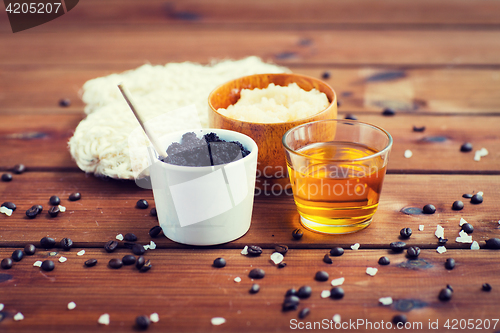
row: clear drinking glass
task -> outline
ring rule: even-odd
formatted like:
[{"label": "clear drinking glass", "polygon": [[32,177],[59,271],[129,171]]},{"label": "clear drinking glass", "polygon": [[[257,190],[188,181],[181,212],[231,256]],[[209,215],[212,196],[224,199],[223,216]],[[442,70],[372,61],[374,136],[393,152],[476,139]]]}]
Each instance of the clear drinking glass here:
[{"label": "clear drinking glass", "polygon": [[287,166],[294,197],[301,223],[307,228],[321,233],[336,234],[352,233],[363,229],[369,225],[377,209],[390,151],[393,141],[391,136],[388,132],[377,126],[357,121],[332,119],[307,123],[293,128],[286,132],[282,140],[285,150]]}]

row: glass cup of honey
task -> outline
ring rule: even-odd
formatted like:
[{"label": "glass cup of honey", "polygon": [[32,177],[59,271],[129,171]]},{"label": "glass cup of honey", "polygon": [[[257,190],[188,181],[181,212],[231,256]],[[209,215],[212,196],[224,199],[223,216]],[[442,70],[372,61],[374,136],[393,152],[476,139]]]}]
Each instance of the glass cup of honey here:
[{"label": "glass cup of honey", "polygon": [[377,126],[353,120],[330,119],[312,122],[296,126],[285,133],[282,140],[285,151],[288,173],[301,224],[308,229],[325,234],[342,234],[355,232],[364,229],[370,224],[378,206],[389,155],[394,140],[388,132]]}]

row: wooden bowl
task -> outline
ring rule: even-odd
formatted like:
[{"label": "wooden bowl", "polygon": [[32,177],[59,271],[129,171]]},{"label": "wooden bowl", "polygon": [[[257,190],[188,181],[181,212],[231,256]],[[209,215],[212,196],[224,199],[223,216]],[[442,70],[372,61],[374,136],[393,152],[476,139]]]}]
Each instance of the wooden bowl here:
[{"label": "wooden bowl", "polygon": [[[282,138],[286,131],[298,125],[313,121],[327,119],[337,119],[337,98],[333,89],[326,83],[318,79],[298,74],[283,73],[281,74],[260,74],[247,76],[225,83],[213,90],[209,96],[209,127],[238,131],[251,137],[258,145],[257,187],[262,189],[263,181],[271,185],[275,183],[286,184],[288,179],[285,157],[282,145]],[[308,91],[314,88],[326,94],[330,103],[327,108],[312,116],[288,122],[272,123],[258,123],[242,121],[230,118],[220,114],[217,110],[236,103],[240,97],[241,89],[267,88],[270,83],[281,86],[287,86],[291,83],[295,83],[301,88]]]}]

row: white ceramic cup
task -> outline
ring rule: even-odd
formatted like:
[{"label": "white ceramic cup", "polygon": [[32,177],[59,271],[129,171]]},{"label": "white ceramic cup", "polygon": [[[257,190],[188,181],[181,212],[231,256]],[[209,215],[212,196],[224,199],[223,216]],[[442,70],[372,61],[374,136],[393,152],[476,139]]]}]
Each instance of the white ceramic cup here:
[{"label": "white ceramic cup", "polygon": [[186,166],[181,166],[165,163],[158,160],[151,164],[150,173],[154,198],[159,222],[165,236],[176,242],[191,245],[214,245],[229,242],[243,236],[250,228],[254,197],[258,148],[255,142],[249,137],[238,132],[220,129],[195,129],[172,133],[165,138],[167,147],[174,142],[180,142],[183,134],[187,132],[195,132],[200,139],[204,135],[212,132],[217,134],[220,139],[227,141],[239,141],[245,148],[249,150],[250,154],[236,161],[221,165],[200,167]]}]

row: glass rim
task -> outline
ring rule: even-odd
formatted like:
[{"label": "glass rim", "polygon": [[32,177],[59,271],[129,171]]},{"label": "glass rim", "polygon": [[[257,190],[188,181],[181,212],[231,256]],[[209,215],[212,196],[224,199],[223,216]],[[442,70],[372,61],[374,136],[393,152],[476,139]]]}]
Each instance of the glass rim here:
[{"label": "glass rim", "polygon": [[325,119],[321,120],[315,121],[301,124],[290,129],[283,135],[282,139],[282,143],[284,148],[291,153],[304,157],[310,158],[310,156],[299,152],[293,149],[286,144],[285,139],[291,132],[301,127],[317,123],[326,122],[333,122],[345,124],[349,123],[350,125],[356,124],[373,128],[374,129],[385,134],[389,140],[386,146],[381,150],[373,154],[364,157],[353,159],[341,160],[343,159],[337,159],[315,158],[315,160],[325,161],[344,162],[349,162],[362,161],[374,158],[387,153],[391,148],[393,143],[393,139],[391,135],[385,130],[379,126],[368,123],[355,120],[345,119]]}]

